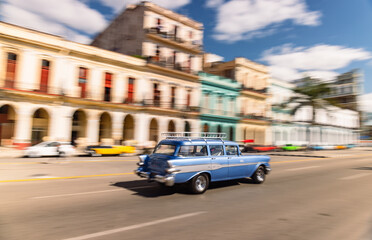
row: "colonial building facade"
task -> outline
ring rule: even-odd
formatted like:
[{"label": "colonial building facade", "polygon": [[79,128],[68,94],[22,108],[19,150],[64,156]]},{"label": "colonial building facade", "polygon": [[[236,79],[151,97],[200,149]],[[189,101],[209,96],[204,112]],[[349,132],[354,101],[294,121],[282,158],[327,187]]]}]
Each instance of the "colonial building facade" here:
[{"label": "colonial building facade", "polygon": [[294,92],[292,90],[296,85],[275,79],[270,79],[269,91],[271,104],[273,105],[271,115],[273,120],[272,129],[273,144],[278,145],[292,144],[297,145],[306,145],[310,143],[312,145],[326,145],[349,144],[355,144],[358,138],[358,132],[356,131],[359,127],[359,115],[357,111],[330,106],[325,109],[317,109],[315,112],[315,125],[311,126],[310,124],[313,112],[311,107],[304,107],[296,111],[295,115],[291,115],[289,109],[283,109],[277,106],[287,101],[290,97],[295,96]]},{"label": "colonial building facade", "polygon": [[184,16],[158,6],[150,2],[143,2],[137,5],[128,5],[126,9],[102,32],[93,40],[92,45],[101,48],[129,55],[136,56],[146,59],[147,67],[154,71],[164,71],[164,68],[170,73],[178,77],[193,79],[197,79],[198,72],[202,70],[202,54],[203,26],[202,24]]},{"label": "colonial building facade", "polygon": [[234,80],[202,72],[199,74],[202,85],[201,108],[201,115],[200,115],[202,131],[205,132],[211,132],[226,133],[228,139],[234,141],[236,140],[236,133],[237,125],[240,119],[238,112],[237,101],[241,88],[241,84]]},{"label": "colonial building facade", "polygon": [[268,96],[267,91],[267,82],[269,74],[266,66],[257,63],[244,58],[237,58],[228,62],[219,62],[206,64],[204,70],[209,73],[234,79],[236,81],[241,84],[241,92],[238,99],[239,105],[238,111],[240,118],[237,128],[237,140],[253,139],[256,144],[271,144],[271,133],[269,127],[271,123],[268,114],[270,107],[267,100]]},{"label": "colonial building facade", "polygon": [[60,37],[0,22],[0,127],[0,144],[26,146],[44,140],[71,141],[78,144],[117,143],[127,140],[134,140],[141,144],[158,140],[161,132],[172,131],[200,131],[199,112],[199,100],[200,92],[198,76],[180,71],[169,71],[164,68],[149,68],[146,60],[68,41]]}]

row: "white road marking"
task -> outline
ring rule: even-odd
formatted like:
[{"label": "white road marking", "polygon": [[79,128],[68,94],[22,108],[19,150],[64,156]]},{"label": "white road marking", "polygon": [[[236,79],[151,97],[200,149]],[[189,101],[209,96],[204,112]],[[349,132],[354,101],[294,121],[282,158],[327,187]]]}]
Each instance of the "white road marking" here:
[{"label": "white road marking", "polygon": [[191,217],[205,213],[207,213],[205,211],[201,211],[199,212],[189,213],[167,218],[156,220],[150,222],[132,225],[130,226],[103,231],[76,237],[65,239],[63,240],[81,240],[93,238],[107,235],[116,233],[145,227],[162,223],[190,217]]},{"label": "white road marking", "polygon": [[317,168],[321,166],[309,166],[309,167],[295,168],[290,169],[286,169],[286,171],[291,171],[304,170],[308,169]]},{"label": "white road marking", "polygon": [[52,176],[46,175],[44,176],[35,176],[32,178],[40,178],[38,179],[45,178],[59,178],[56,176]]},{"label": "white road marking", "polygon": [[54,195],[44,196],[34,197],[31,199],[39,199],[50,198],[59,197],[72,196],[79,195],[92,194],[99,193],[110,192],[119,191],[123,191],[123,189],[112,189],[110,190],[97,191],[89,192],[84,192],[78,193],[66,194]]},{"label": "white road marking", "polygon": [[371,175],[371,173],[361,173],[353,175],[346,177],[340,178],[340,180],[349,180],[359,178],[366,176]]}]

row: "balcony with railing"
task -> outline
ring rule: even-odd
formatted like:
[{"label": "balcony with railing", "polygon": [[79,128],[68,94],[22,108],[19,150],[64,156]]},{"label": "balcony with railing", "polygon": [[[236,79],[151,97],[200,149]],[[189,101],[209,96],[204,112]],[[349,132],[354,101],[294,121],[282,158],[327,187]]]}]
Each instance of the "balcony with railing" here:
[{"label": "balcony with railing", "polygon": [[192,75],[196,75],[199,73],[190,68],[190,62],[187,61],[183,62],[175,62],[173,57],[164,57],[154,56],[150,56],[146,58],[148,64],[152,64],[169,70],[174,71],[180,72]]},{"label": "balcony with railing", "polygon": [[159,99],[144,99],[141,104],[143,106],[149,108],[160,108],[170,110],[185,112],[194,112],[199,113],[200,111],[200,107],[196,106],[193,106],[185,104],[176,104],[175,102],[169,101],[162,101]]},{"label": "balcony with railing", "polygon": [[239,114],[233,111],[224,110],[218,109],[205,108],[201,108],[200,111],[201,114],[205,114],[218,116],[231,117],[239,117]]},{"label": "balcony with railing", "polygon": [[153,28],[149,28],[145,29],[146,35],[150,38],[159,41],[163,43],[169,44],[186,51],[192,52],[194,54],[198,54],[202,52],[202,48],[203,48],[201,41],[199,40],[188,41],[182,38],[180,38],[173,32],[171,32],[163,31],[161,27],[151,27]]},{"label": "balcony with railing", "polygon": [[255,120],[266,121],[271,122],[272,120],[272,118],[271,117],[263,116],[265,115],[255,114],[239,113],[239,115],[242,119]]},{"label": "balcony with railing", "polygon": [[244,91],[258,94],[262,95],[266,95],[265,96],[269,94],[268,92],[268,88],[257,89],[250,87],[242,87],[242,89],[240,90]]}]

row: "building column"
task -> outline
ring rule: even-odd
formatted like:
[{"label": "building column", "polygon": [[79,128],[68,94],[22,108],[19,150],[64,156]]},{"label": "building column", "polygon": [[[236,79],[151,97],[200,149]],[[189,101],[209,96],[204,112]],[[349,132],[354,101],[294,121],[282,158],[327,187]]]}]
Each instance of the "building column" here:
[{"label": "building column", "polygon": [[168,119],[163,117],[159,117],[157,118],[158,124],[158,134],[159,138],[157,139],[161,140],[162,138],[162,133],[167,132],[168,132],[168,126],[170,119]]},{"label": "building column", "polygon": [[96,110],[87,110],[87,144],[89,145],[93,145],[98,144],[99,140],[99,119],[101,112]]},{"label": "building column", "polygon": [[116,145],[117,144],[123,139],[123,125],[124,117],[125,113],[121,112],[113,112],[112,115],[112,137]]},{"label": "building column", "polygon": [[145,143],[149,141],[149,131],[150,119],[148,115],[149,114],[140,113],[132,115],[133,117],[135,122],[134,137],[137,142],[140,146],[145,144]]},{"label": "building column", "polygon": [[264,144],[267,145],[271,145],[272,143],[272,131],[271,126],[269,126],[263,131],[265,131],[264,138]]},{"label": "building column", "polygon": [[31,142],[32,122],[32,120],[33,110],[29,104],[22,103],[22,106],[19,106],[16,110],[16,120],[14,134],[14,139],[13,144],[17,146],[17,148],[23,149],[25,147],[29,146]]},{"label": "building column", "polygon": [[63,106],[59,106],[51,109],[50,110],[50,127],[49,134],[50,140],[53,140],[67,142],[71,141],[72,121],[72,116],[75,109],[70,107]]}]

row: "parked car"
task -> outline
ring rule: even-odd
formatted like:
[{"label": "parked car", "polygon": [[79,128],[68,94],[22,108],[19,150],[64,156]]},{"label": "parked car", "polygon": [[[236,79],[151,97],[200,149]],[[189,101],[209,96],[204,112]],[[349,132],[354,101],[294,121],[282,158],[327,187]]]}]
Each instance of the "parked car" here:
[{"label": "parked car", "polygon": [[44,142],[42,142],[33,146],[29,147],[24,150],[24,155],[28,157],[35,157],[54,156],[70,156],[74,154],[75,152],[75,148],[68,142],[48,141]]},{"label": "parked car", "polygon": [[281,150],[288,151],[294,151],[303,150],[307,148],[303,146],[295,146],[291,144],[285,144],[287,145],[280,147],[283,149]]},{"label": "parked car", "polygon": [[149,180],[158,182],[166,186],[172,186],[176,184],[187,184],[192,192],[198,194],[204,193],[208,188],[210,182],[222,181],[226,180],[246,178],[251,178],[254,183],[264,183],[266,176],[271,170],[269,163],[270,157],[261,155],[253,156],[243,156],[237,143],[230,141],[225,141],[221,138],[217,137],[209,137],[201,135],[200,137],[193,137],[186,135],[183,137],[168,137],[167,139],[160,141],[151,155],[143,155],[139,156],[140,159],[139,166],[134,172],[139,176]]},{"label": "parked car", "polygon": [[244,152],[263,152],[274,151],[278,148],[275,146],[258,145],[245,145],[243,151]]},{"label": "parked car", "polygon": [[93,146],[87,146],[84,152],[92,156],[112,155],[120,155],[131,154],[136,152],[136,148],[132,146],[123,146],[117,145],[109,146],[91,145]]}]

